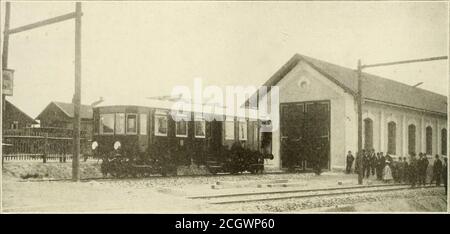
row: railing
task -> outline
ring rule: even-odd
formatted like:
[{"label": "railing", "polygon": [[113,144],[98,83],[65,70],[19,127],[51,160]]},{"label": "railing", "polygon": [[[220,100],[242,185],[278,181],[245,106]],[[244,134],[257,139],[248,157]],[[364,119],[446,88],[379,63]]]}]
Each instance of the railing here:
[{"label": "railing", "polygon": [[[58,129],[50,131],[48,129],[30,128],[29,129],[13,130],[9,130],[3,131],[3,150],[2,161],[21,160],[41,160],[45,163],[50,160],[59,160],[61,163],[72,159],[72,148],[73,139],[70,131]],[[81,159],[87,159],[92,157],[91,151],[89,146],[90,140],[85,137],[81,139]]]}]

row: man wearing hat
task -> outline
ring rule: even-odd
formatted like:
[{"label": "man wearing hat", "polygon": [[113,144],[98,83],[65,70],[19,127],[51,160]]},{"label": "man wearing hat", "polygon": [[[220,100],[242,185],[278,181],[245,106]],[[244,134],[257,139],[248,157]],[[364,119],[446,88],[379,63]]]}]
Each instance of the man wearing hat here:
[{"label": "man wearing hat", "polygon": [[415,154],[416,153],[411,153],[409,167],[409,176],[408,176],[412,187],[415,187],[416,185],[417,179],[418,165],[417,160]]},{"label": "man wearing hat", "polygon": [[447,184],[448,186],[447,178],[448,174],[447,173],[448,167],[447,158],[448,157],[444,156],[444,161],[442,169],[442,172],[443,180],[445,188],[445,195],[447,195]]},{"label": "man wearing hat", "polygon": [[433,182],[434,181],[436,181],[436,186],[440,186],[441,175],[443,164],[442,166],[442,162],[439,158],[439,155],[436,154],[435,156],[435,160],[433,164],[433,176],[430,182],[430,186]]}]

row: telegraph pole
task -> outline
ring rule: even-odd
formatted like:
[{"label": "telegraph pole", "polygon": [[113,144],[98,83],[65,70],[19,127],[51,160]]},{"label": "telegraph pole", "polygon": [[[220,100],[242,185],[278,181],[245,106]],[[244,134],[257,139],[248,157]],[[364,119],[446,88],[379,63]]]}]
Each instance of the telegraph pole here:
[{"label": "telegraph pole", "polygon": [[[3,41],[3,45],[2,64],[2,75],[3,73],[3,69],[6,69],[8,66],[8,56],[9,38],[9,34],[5,33],[4,34]],[[8,31],[10,26],[10,2],[6,2],[5,9],[5,19],[4,32]],[[4,113],[5,109],[5,99],[6,95],[2,93],[2,110]]]},{"label": "telegraph pole", "polygon": [[[73,141],[72,179],[74,181],[79,181],[80,177],[79,168],[80,140],[80,117],[81,95],[81,20],[82,14],[80,2],[76,2],[76,8],[74,12],[47,19],[12,29],[9,28],[10,22],[10,3],[6,1],[5,16],[5,25],[2,60],[3,69],[7,68],[9,36],[15,34],[26,31],[45,26],[68,20],[75,19],[75,93],[72,101],[74,105]],[[3,103],[5,99],[3,94]]]},{"label": "telegraph pole", "polygon": [[75,21],[75,92],[73,100],[74,108],[74,118],[73,145],[72,172],[72,181],[79,181],[80,179],[79,161],[80,153],[80,117],[81,95],[81,13],[81,2],[76,2]]},{"label": "telegraph pole", "polygon": [[363,165],[362,144],[362,85],[361,76],[362,71],[361,60],[358,60],[357,69],[358,86],[357,101],[358,109],[357,107],[358,113],[358,147],[357,156],[358,160],[359,161],[355,162],[359,164],[358,171],[358,184],[362,184],[363,182],[363,170],[362,163]]}]

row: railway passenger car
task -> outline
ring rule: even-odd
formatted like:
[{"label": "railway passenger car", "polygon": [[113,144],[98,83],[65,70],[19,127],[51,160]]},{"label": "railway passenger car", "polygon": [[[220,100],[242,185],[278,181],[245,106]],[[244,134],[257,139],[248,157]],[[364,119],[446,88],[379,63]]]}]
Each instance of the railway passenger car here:
[{"label": "railway passenger car", "polygon": [[[109,172],[114,175],[119,170],[123,176],[130,175],[135,176],[142,168],[143,174],[159,173],[164,174],[175,173],[177,167],[183,165],[206,165],[212,173],[223,172],[240,172],[244,171],[257,172],[263,170],[263,156],[260,152],[259,122],[258,118],[250,117],[247,110],[247,116],[227,115],[220,115],[205,112],[202,108],[198,109],[198,106],[187,111],[173,108],[173,102],[152,100],[144,104],[120,105],[113,105],[104,104],[93,108],[93,117],[94,125],[93,144],[96,154],[104,158],[117,158],[112,154],[119,154],[121,163],[112,167],[127,167],[121,169],[117,169],[105,168],[105,173]],[[237,148],[232,145],[237,146],[240,159],[230,159],[231,150]],[[236,169],[234,165],[244,165],[239,160],[247,162],[247,166]]]}]

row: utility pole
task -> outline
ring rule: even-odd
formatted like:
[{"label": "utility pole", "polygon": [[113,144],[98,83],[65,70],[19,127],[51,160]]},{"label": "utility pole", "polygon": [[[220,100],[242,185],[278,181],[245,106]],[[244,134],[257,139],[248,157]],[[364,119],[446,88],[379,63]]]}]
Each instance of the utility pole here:
[{"label": "utility pole", "polygon": [[[79,181],[80,177],[79,168],[80,140],[80,117],[81,95],[81,20],[82,14],[80,2],[76,2],[76,7],[75,12],[73,12],[33,23],[12,29],[9,28],[10,20],[10,3],[7,1],[5,11],[5,28],[4,35],[2,61],[3,69],[7,67],[8,55],[8,51],[9,35],[15,34],[44,26],[49,25],[68,20],[75,19],[75,93],[72,101],[74,105],[73,144],[72,176],[73,181]],[[3,103],[5,99],[3,95]]]},{"label": "utility pole", "polygon": [[80,117],[81,95],[81,13],[81,2],[76,2],[75,21],[75,92],[73,100],[74,108],[74,118],[73,145],[72,172],[72,181],[79,181],[80,179],[79,161],[80,155]]},{"label": "utility pole", "polygon": [[[362,148],[362,104],[363,100],[362,91],[362,69],[373,67],[389,66],[394,65],[411,63],[424,62],[439,60],[444,60],[448,59],[448,56],[440,56],[438,57],[432,57],[419,59],[405,60],[392,62],[363,65],[361,64],[361,60],[358,60],[357,68],[358,90],[357,96],[358,114],[358,155],[359,155],[357,163],[359,163],[358,178],[358,184],[363,184],[363,170],[362,165],[363,161]],[[419,85],[413,86],[415,87]],[[385,123],[380,123],[383,124]]]},{"label": "utility pole", "polygon": [[363,168],[362,166],[363,162],[362,145],[362,80],[361,82],[362,76],[362,71],[361,60],[358,60],[357,69],[358,86],[357,101],[358,109],[357,107],[358,113],[358,149],[357,154],[358,162],[355,162],[359,164],[358,171],[358,184],[362,185],[363,181]]},{"label": "utility pole", "polygon": [[[2,64],[2,76],[3,74],[3,69],[6,69],[8,66],[8,56],[9,38],[9,34],[5,33],[4,34],[3,41],[3,45]],[[10,24],[10,2],[6,2],[5,9],[5,19],[4,32],[6,32],[9,30]],[[5,110],[5,99],[6,95],[2,93],[2,103],[1,103],[3,113]]]}]

